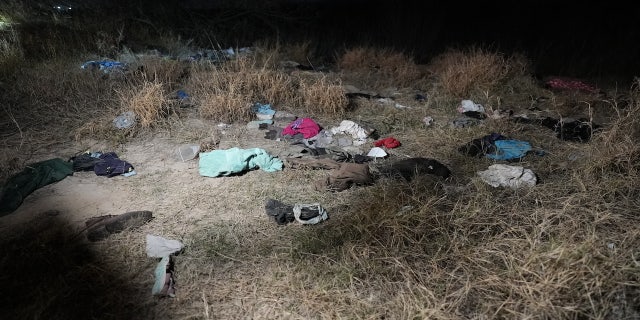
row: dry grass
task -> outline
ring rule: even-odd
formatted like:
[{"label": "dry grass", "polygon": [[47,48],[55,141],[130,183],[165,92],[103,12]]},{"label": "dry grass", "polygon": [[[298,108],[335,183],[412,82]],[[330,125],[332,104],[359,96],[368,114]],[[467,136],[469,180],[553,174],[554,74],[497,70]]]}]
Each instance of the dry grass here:
[{"label": "dry grass", "polygon": [[149,81],[142,83],[141,87],[134,87],[119,91],[118,92],[122,112],[133,111],[141,127],[147,129],[164,121],[172,112],[169,106],[168,98],[164,88],[164,84],[157,81]]},{"label": "dry grass", "polygon": [[347,108],[347,101],[339,82],[330,80],[326,77],[314,77],[308,78],[296,77],[280,71],[267,68],[270,60],[261,61],[248,57],[240,57],[221,66],[209,65],[195,67],[186,86],[193,95],[199,108],[200,115],[205,118],[225,122],[249,121],[253,119],[251,111],[251,106],[256,103],[270,103],[275,110],[288,110],[303,109],[313,115],[340,114]]},{"label": "dry grass", "polygon": [[[247,128],[237,125],[223,133],[214,123],[253,121],[250,107],[254,102],[271,103],[275,109],[309,114],[324,119],[348,118],[368,123],[403,142],[401,148],[391,151],[396,157],[419,156],[438,159],[454,172],[447,181],[424,177],[411,182],[380,179],[373,185],[332,193],[315,192],[311,182],[327,174],[321,170],[290,170],[273,173],[256,171],[233,177],[188,180],[192,174],[167,165],[153,172],[153,163],[146,163],[136,180],[127,180],[142,205],[152,208],[156,219],[138,230],[125,231],[93,246],[78,240],[79,231],[66,224],[64,215],[46,214],[1,236],[0,278],[9,294],[0,299],[5,318],[96,319],[162,318],[175,319],[415,319],[639,319],[640,296],[637,260],[640,236],[637,230],[639,140],[640,82],[629,88],[630,103],[624,108],[609,100],[611,116],[605,129],[587,143],[562,142],[545,129],[504,121],[488,121],[482,126],[459,129],[445,124],[459,98],[480,97],[488,107],[521,104],[545,91],[531,81],[521,60],[482,50],[449,51],[432,62],[431,69],[438,78],[425,104],[402,110],[368,101],[356,110],[347,110],[341,79],[332,74],[288,74],[274,69],[277,52],[236,59],[224,64],[194,64],[188,68],[174,61],[147,60],[143,72],[117,78],[80,71],[77,61],[50,61],[25,67],[4,90],[7,103],[0,124],[3,146],[2,179],[31,161],[33,149],[55,149],[70,137],[112,139],[121,144],[138,141],[137,129],[115,130],[111,122],[119,112],[131,110],[137,114],[140,128],[155,134],[171,122],[185,141],[211,139],[223,146],[286,148],[273,141],[255,140]],[[495,161],[461,155],[456,147],[489,132],[500,132],[544,148],[546,155],[528,157],[518,164],[531,168],[542,181],[535,188],[518,190],[491,188],[475,176]],[[344,77],[360,78],[373,86],[385,84],[408,85],[418,77],[410,58],[390,51],[360,48],[347,51],[339,60]],[[177,299],[158,299],[150,296],[155,261],[144,256],[144,233],[153,233],[184,241],[187,249],[176,258]],[[263,204],[268,197],[292,203],[321,203],[330,212],[330,219],[316,226],[276,225],[265,216]],[[176,114],[168,94],[183,86],[198,108]],[[430,114],[438,117],[434,125],[426,128],[420,120]],[[562,106],[551,103],[549,113]]]},{"label": "dry grass", "polygon": [[473,47],[465,50],[451,49],[434,58],[430,63],[429,68],[433,74],[437,76],[445,92],[458,98],[465,98],[474,90],[484,91],[493,89],[510,77],[520,76],[526,73],[528,64],[525,57],[517,55],[510,57],[506,57],[502,54],[485,49]]},{"label": "dry grass", "polygon": [[380,49],[368,47],[358,47],[347,49],[336,58],[336,64],[341,70],[346,71],[345,76],[351,80],[351,77],[359,82],[363,82],[373,89],[383,89],[391,86],[406,87],[411,87],[419,79],[423,76],[422,72],[414,62],[413,58],[401,52],[387,49]]},{"label": "dry grass", "polygon": [[340,117],[344,115],[348,104],[348,100],[345,94],[345,91],[340,81],[333,81],[324,76],[323,77],[310,80],[304,80],[300,81],[299,89],[302,99],[302,108],[309,114],[324,116]]}]

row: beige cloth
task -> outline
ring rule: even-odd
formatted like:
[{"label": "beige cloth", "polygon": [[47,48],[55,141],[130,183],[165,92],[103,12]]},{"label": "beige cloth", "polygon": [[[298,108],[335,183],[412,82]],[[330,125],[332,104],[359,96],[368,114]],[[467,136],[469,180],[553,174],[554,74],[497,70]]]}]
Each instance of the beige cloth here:
[{"label": "beige cloth", "polygon": [[315,185],[315,189],[319,191],[342,191],[347,189],[354,185],[365,185],[374,182],[367,164],[349,163],[342,163],[339,169],[334,169],[330,171],[329,175],[325,178],[316,182]]}]

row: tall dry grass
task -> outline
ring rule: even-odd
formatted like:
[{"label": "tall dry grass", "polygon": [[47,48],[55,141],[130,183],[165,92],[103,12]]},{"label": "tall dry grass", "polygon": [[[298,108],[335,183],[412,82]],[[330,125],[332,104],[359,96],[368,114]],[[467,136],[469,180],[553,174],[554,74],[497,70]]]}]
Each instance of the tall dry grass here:
[{"label": "tall dry grass", "polygon": [[163,122],[172,112],[168,99],[167,94],[162,83],[155,81],[143,82],[141,86],[119,91],[118,93],[120,100],[121,108],[122,112],[133,111],[141,127],[146,129]]},{"label": "tall dry grass", "polygon": [[501,53],[492,50],[476,47],[464,49],[451,49],[433,58],[429,65],[430,71],[437,77],[438,77],[442,87],[445,92],[458,98],[465,98],[474,90],[486,91],[494,88],[498,85],[503,83],[506,79],[524,75],[527,71],[528,63],[525,56],[515,55],[508,57]]},{"label": "tall dry grass", "polygon": [[412,57],[402,52],[388,49],[381,49],[370,47],[356,47],[347,49],[336,57],[336,64],[341,70],[346,71],[343,76],[358,82],[365,82],[366,85],[374,89],[384,89],[390,86],[397,87],[410,87],[415,86],[415,82],[422,78],[423,74],[419,67],[415,63]]},{"label": "tall dry grass", "polygon": [[338,82],[330,81],[324,77],[308,79],[302,79],[272,68],[268,61],[258,60],[251,57],[240,57],[219,66],[212,64],[195,66],[186,85],[196,101],[201,117],[226,122],[249,121],[254,118],[250,107],[256,103],[271,104],[275,110],[289,110],[304,109],[311,115],[339,114],[346,110],[347,102],[345,95]]}]

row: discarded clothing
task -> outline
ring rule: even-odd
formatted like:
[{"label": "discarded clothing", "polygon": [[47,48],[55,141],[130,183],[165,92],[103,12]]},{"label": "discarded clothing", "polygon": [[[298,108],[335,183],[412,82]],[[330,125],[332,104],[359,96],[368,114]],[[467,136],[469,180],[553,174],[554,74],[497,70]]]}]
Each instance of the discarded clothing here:
[{"label": "discarded clothing", "polygon": [[513,189],[535,186],[537,182],[537,178],[531,169],[525,169],[520,166],[513,166],[502,164],[495,164],[490,166],[487,170],[477,172],[477,175],[486,183],[494,187],[508,187]]},{"label": "discarded clothing", "polygon": [[507,139],[507,138],[497,133],[491,133],[480,138],[474,139],[466,144],[458,148],[458,151],[464,154],[471,156],[481,156],[486,154],[495,152],[495,141],[500,140]]},{"label": "discarded clothing", "polygon": [[152,290],[152,295],[175,297],[175,280],[173,276],[174,272],[174,264],[171,255],[182,250],[183,244],[177,240],[171,240],[158,236],[147,234],[146,237],[146,248],[147,256],[151,257],[162,258],[157,265],[154,271],[155,281]]},{"label": "discarded clothing", "polygon": [[474,111],[466,111],[462,113],[467,117],[469,117],[475,119],[482,120],[487,118],[487,116],[484,112]]},{"label": "discarded clothing", "polygon": [[358,146],[366,143],[366,140],[372,132],[374,130],[368,130],[360,126],[354,122],[349,120],[343,120],[338,127],[334,127],[329,130],[334,135],[342,133],[348,134],[354,139],[353,144],[354,146]]},{"label": "discarded clothing", "polygon": [[309,118],[300,118],[295,120],[289,124],[283,129],[282,134],[284,135],[288,135],[292,136],[296,134],[301,133],[304,139],[308,139],[317,135],[321,129],[317,123],[313,119]]},{"label": "discarded clothing", "polygon": [[557,138],[567,141],[582,142],[588,142],[596,130],[600,129],[600,125],[594,123],[585,118],[576,119],[555,119],[551,117],[548,117],[540,119],[530,119],[523,117],[515,117],[514,120],[519,123],[535,124],[544,126],[554,131]]},{"label": "discarded clothing", "polygon": [[368,164],[348,163],[342,163],[339,169],[333,169],[326,178],[320,180],[315,183],[315,189],[319,191],[342,191],[347,189],[354,185],[366,185],[373,182],[373,181]]},{"label": "discarded clothing", "polygon": [[311,148],[326,148],[332,145],[333,140],[333,135],[327,130],[320,130],[317,135],[313,137],[308,139],[304,139],[303,142],[306,145]]},{"label": "discarded clothing", "polygon": [[264,171],[271,172],[282,170],[283,164],[281,160],[268,154],[264,149],[258,148],[245,149],[235,148],[224,150],[215,150],[199,154],[199,171],[200,175],[210,177],[227,176],[249,170],[259,168]]},{"label": "discarded clothing", "polygon": [[0,192],[0,217],[13,212],[21,205],[26,197],[34,191],[49,184],[59,181],[68,176],[73,174],[73,164],[62,159],[55,158],[28,165],[25,169],[9,178]]},{"label": "discarded clothing", "polygon": [[576,79],[560,78],[551,78],[546,81],[545,85],[550,88],[555,89],[572,90],[583,91],[591,93],[599,93],[600,91],[599,89],[582,81]]},{"label": "discarded clothing", "polygon": [[491,153],[487,153],[485,156],[488,158],[496,160],[515,160],[520,159],[527,155],[532,148],[529,142],[517,140],[505,139],[503,140],[498,140],[494,141],[495,151]]},{"label": "discarded clothing", "polygon": [[406,181],[410,181],[418,175],[429,174],[439,176],[445,179],[451,175],[450,169],[436,160],[427,158],[418,157],[416,158],[412,158],[400,160],[388,165],[381,167],[379,171],[381,175],[394,178],[399,177],[405,179]]},{"label": "discarded clothing", "polygon": [[189,97],[189,95],[183,90],[178,90],[176,94],[177,98],[181,100],[186,99],[190,98]]},{"label": "discarded clothing", "polygon": [[295,220],[303,224],[316,224],[320,222],[324,221],[328,219],[328,214],[326,210],[317,203],[312,204],[298,204],[294,205],[293,210]]},{"label": "discarded clothing", "polygon": [[276,112],[276,111],[272,109],[270,104],[265,104],[255,103],[251,108],[252,113],[269,115],[273,116]]},{"label": "discarded clothing", "polygon": [[264,137],[265,139],[276,140],[280,139],[283,137],[282,134],[282,129],[278,128],[276,129],[271,129],[266,132]]},{"label": "discarded clothing", "polygon": [[69,161],[72,163],[72,167],[74,172],[83,171],[93,171],[95,164],[102,161],[102,159],[87,152],[77,156],[71,157]]},{"label": "discarded clothing", "polygon": [[97,176],[102,176],[113,177],[119,175],[123,175],[129,173],[134,172],[134,168],[129,162],[119,159],[116,153],[112,152],[108,152],[103,154],[100,154],[99,158],[101,161],[94,164],[93,170]]},{"label": "discarded clothing", "polygon": [[480,104],[476,104],[471,100],[462,100],[460,104],[457,109],[458,113],[463,113],[471,111],[484,113],[485,111],[484,107]]},{"label": "discarded clothing", "polygon": [[392,137],[389,137],[387,138],[375,141],[374,144],[375,147],[381,147],[383,146],[387,148],[395,148],[401,145],[401,143],[396,139]]},{"label": "discarded clothing", "polygon": [[154,284],[152,288],[152,295],[157,296],[162,296],[175,297],[176,289],[175,291],[174,267],[174,263],[170,255],[163,257],[157,265],[154,271],[155,280]]},{"label": "discarded clothing", "polygon": [[105,73],[109,73],[115,71],[123,71],[126,69],[127,65],[121,62],[108,60],[104,60],[100,61],[88,61],[81,65],[81,69],[97,70],[101,70]]},{"label": "discarded clothing", "polygon": [[285,225],[295,220],[293,210],[293,206],[285,204],[277,200],[273,199],[268,199],[265,203],[265,210],[266,214],[272,218],[278,225]]},{"label": "discarded clothing", "polygon": [[374,147],[369,151],[367,155],[368,157],[377,158],[383,158],[387,156],[388,155],[386,151],[379,147]]},{"label": "discarded clothing", "polygon": [[133,211],[118,215],[107,215],[91,218],[86,221],[85,224],[87,228],[87,236],[88,240],[93,242],[103,240],[110,236],[112,234],[119,233],[127,229],[139,227],[152,220],[153,218],[151,211]]},{"label": "discarded clothing", "polygon": [[171,255],[178,252],[182,250],[184,246],[180,241],[167,239],[163,237],[149,234],[146,234],[146,252],[148,257],[154,257],[159,258]]},{"label": "discarded clothing", "polygon": [[285,225],[294,221],[297,221],[303,224],[315,224],[328,219],[328,214],[324,208],[318,204],[301,204],[289,205],[274,199],[268,199],[265,203],[265,213],[269,216],[279,225]]},{"label": "discarded clothing", "polygon": [[512,161],[521,159],[529,153],[532,149],[530,143],[525,141],[510,139],[497,133],[493,133],[474,140],[457,149],[462,153],[471,156],[479,156],[483,155],[494,160],[508,160]]}]

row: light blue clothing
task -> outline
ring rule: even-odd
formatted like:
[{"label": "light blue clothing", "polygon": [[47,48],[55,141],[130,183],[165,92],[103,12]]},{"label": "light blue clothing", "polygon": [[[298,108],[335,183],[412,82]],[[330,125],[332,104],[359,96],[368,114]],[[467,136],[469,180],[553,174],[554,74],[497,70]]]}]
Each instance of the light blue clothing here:
[{"label": "light blue clothing", "polygon": [[264,149],[258,148],[245,149],[235,148],[224,150],[215,150],[199,154],[199,175],[211,177],[226,176],[237,173],[258,168],[267,172],[272,172],[282,170],[283,166],[283,162],[279,159],[268,154]]},{"label": "light blue clothing", "polygon": [[498,160],[505,160],[518,159],[524,157],[532,148],[529,142],[517,140],[495,140],[494,143],[496,149],[496,153],[486,154],[486,157],[491,159]]},{"label": "light blue clothing", "polygon": [[270,104],[265,104],[255,103],[252,109],[255,113],[260,114],[270,115],[274,115],[276,111],[272,109]]}]

